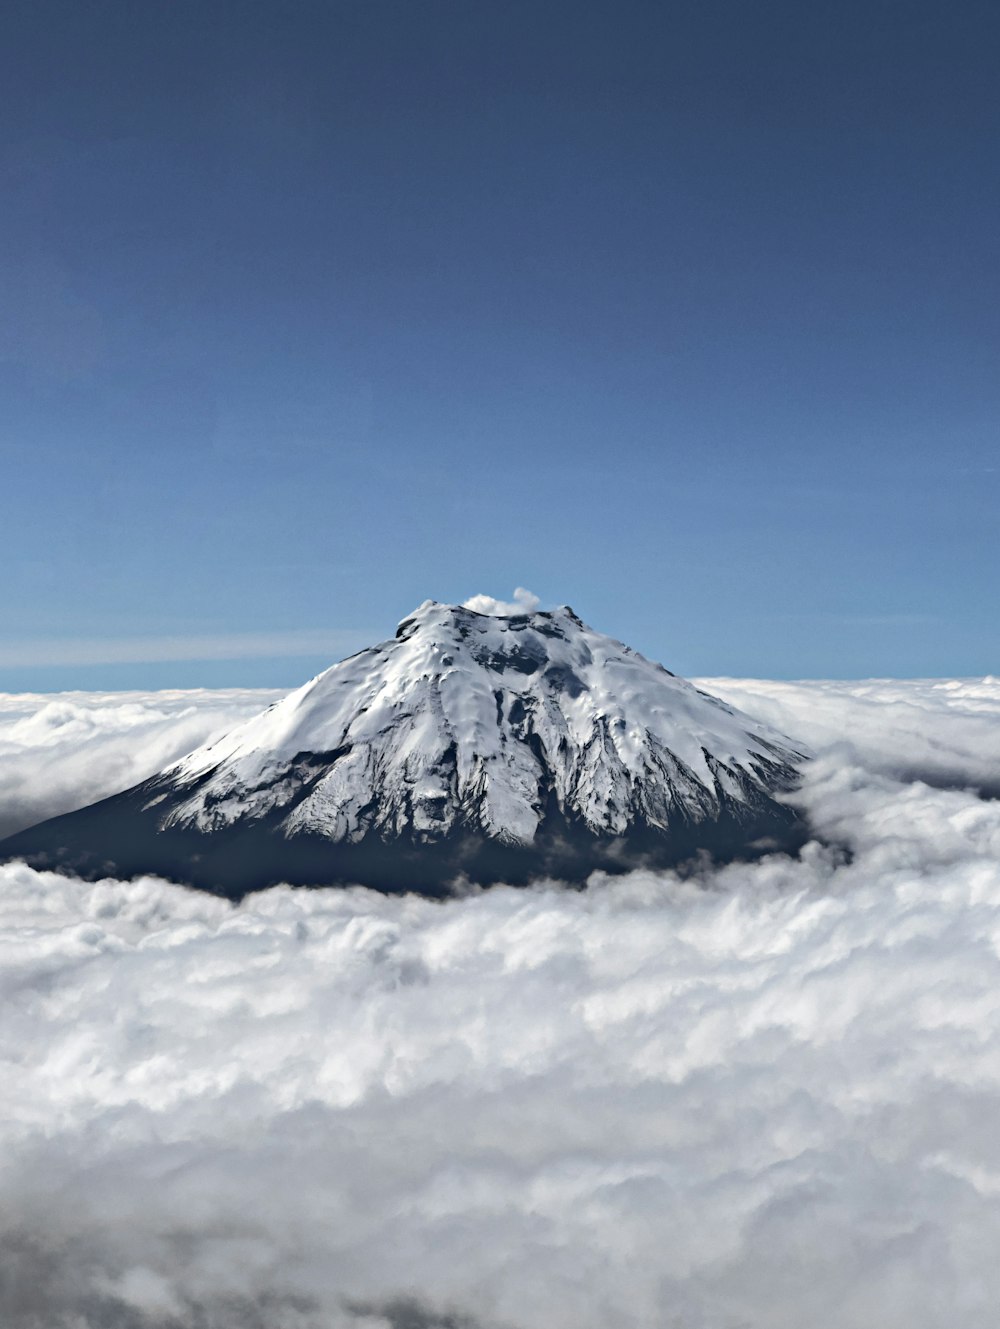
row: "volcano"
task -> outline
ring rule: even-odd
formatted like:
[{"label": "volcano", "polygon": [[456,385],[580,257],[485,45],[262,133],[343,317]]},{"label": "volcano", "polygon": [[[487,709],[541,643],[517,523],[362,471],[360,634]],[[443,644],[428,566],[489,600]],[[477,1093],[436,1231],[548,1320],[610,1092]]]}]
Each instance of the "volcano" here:
[{"label": "volcano", "polygon": [[446,895],[466,882],[523,884],[548,876],[582,883],[593,871],[676,866],[703,855],[722,861],[795,846],[805,837],[798,816],[781,797],[795,785],[806,749],[587,625],[567,606],[547,612],[491,613],[428,600],[399,625],[395,637],[338,663],[260,714],[129,790],[23,831],[0,843],[0,860],[18,859],[88,878],[153,874],[233,898],[278,882],[300,885],[362,884],[383,891]]}]

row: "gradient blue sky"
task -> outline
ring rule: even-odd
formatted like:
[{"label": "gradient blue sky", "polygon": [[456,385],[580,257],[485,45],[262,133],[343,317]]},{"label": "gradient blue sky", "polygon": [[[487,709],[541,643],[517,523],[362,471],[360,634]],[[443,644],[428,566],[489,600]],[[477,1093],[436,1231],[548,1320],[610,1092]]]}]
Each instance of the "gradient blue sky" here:
[{"label": "gradient blue sky", "polygon": [[285,0],[263,3],[7,0],[0,26],[0,446],[2,450],[0,689],[297,683],[345,651],[387,635],[416,602],[530,588],[681,672],[803,676],[980,674],[999,671],[1000,380],[1000,4],[988,2],[605,0]]}]

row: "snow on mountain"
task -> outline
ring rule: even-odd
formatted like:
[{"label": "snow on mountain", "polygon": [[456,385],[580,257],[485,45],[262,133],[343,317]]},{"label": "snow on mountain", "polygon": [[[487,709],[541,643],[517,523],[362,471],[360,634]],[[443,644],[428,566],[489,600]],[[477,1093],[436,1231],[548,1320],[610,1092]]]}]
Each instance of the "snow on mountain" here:
[{"label": "snow on mountain", "polygon": [[[210,831],[288,804],[287,833],[313,832],[334,840],[358,841],[367,833],[441,835],[463,821],[498,839],[529,844],[538,829],[550,780],[560,809],[574,813],[596,834],[622,835],[637,818],[666,830],[676,810],[699,822],[719,812],[719,786],[733,801],[744,802],[802,756],[787,740],[586,625],[569,609],[515,616],[490,616],[428,600],[400,625],[396,638],[343,661],[216,743],[196,751],[165,773],[195,792],[173,808],[164,823]],[[302,799],[299,766],[316,769],[304,754],[324,754],[325,770]]]},{"label": "snow on mountain", "polygon": [[[482,599],[496,613],[426,601],[400,625],[394,638],[344,660],[212,744],[202,747],[119,799],[165,842],[185,843],[188,857],[252,828],[266,829],[270,848],[300,844],[342,846],[342,868],[324,866],[312,853],[309,872],[356,872],[365,881],[366,861],[350,847],[486,843],[520,852],[529,876],[532,850],[575,837],[580,871],[589,845],[613,846],[617,856],[637,836],[645,847],[667,845],[674,857],[713,844],[712,828],[727,827],[726,848],[790,824],[795,817],[773,796],[793,783],[803,748],[583,623],[568,606],[549,612],[519,612],[524,602],[504,605]],[[441,873],[468,870],[466,853],[449,858]],[[68,817],[71,843],[78,843],[84,810]],[[112,845],[89,856],[122,863]],[[117,809],[98,804],[104,827]],[[281,876],[281,856],[273,851],[274,872]],[[556,865],[550,853],[537,870]]]}]

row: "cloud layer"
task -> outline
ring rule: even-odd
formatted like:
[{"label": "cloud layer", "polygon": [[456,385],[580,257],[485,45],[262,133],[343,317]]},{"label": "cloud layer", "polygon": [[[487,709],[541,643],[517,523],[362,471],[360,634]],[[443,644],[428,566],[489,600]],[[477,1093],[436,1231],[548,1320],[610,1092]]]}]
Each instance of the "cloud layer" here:
[{"label": "cloud layer", "polygon": [[[844,845],[680,879],[666,873],[595,882],[585,891],[498,889],[443,904],[350,891],[269,891],[235,906],[153,880],[87,885],[13,864],[0,869],[0,1076],[0,1322],[12,1329],[495,1329],[932,1329],[993,1329],[1000,1292],[1000,833],[1000,806],[960,786],[979,784],[998,745],[1000,684],[765,685],[734,682],[820,751],[801,796],[819,830]],[[199,707],[200,722],[254,700],[243,693]],[[910,778],[929,761],[939,786]]]},{"label": "cloud layer", "polygon": [[110,693],[0,694],[0,839],[32,824],[126,789],[243,719],[263,709],[283,693],[271,690],[219,690]]},{"label": "cloud layer", "polygon": [[696,680],[699,685],[746,711],[789,732],[817,750],[835,751],[846,760],[860,762],[865,768],[906,780],[920,779],[943,785],[971,785],[995,796],[1000,793],[1000,679],[989,676],[982,679],[944,680],[893,680],[785,682],[713,678]]}]

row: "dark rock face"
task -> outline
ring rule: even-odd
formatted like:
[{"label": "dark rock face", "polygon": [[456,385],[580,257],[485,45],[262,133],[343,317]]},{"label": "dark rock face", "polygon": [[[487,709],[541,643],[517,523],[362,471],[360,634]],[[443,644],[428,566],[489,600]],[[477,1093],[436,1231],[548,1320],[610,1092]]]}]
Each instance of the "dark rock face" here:
[{"label": "dark rock face", "polygon": [[[361,884],[392,895],[412,892],[445,898],[467,883],[524,885],[547,877],[581,886],[595,870],[618,874],[638,868],[675,868],[706,854],[716,861],[756,857],[775,850],[794,851],[806,840],[805,829],[793,810],[771,799],[759,799],[754,809],[725,798],[721,815],[709,822],[675,821],[669,836],[647,827],[634,830],[627,836],[597,835],[578,820],[565,817],[552,798],[533,845],[508,844],[464,828],[437,839],[412,833],[389,840],[372,833],[356,843],[335,842],[313,834],[285,835],[281,823],[287,804],[270,815],[210,832],[184,827],[159,828],[164,805],[147,806],[163,791],[159,776],[132,789],[83,809],[50,820],[0,842],[0,860],[23,859],[32,867],[73,873],[87,880],[155,875],[235,900],[253,891],[281,883],[300,886]],[[327,754],[315,754],[317,767]]]}]

